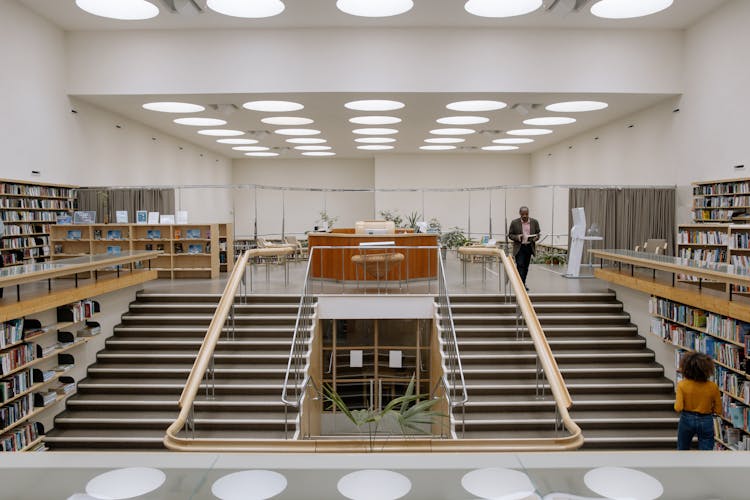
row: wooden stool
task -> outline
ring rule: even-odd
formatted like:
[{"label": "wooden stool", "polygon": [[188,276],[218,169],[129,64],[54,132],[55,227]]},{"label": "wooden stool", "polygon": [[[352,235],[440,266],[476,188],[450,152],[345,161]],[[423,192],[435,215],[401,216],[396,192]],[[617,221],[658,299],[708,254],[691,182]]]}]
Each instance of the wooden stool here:
[{"label": "wooden stool", "polygon": [[[295,252],[295,249],[290,246],[279,246],[277,247],[268,247],[260,249],[257,249],[254,255],[256,257],[275,257],[284,267],[284,273],[285,285],[288,285],[288,257]],[[270,260],[265,260],[266,270],[266,283],[269,284],[270,280]],[[252,291],[252,276],[251,274],[250,288]]]},{"label": "wooden stool", "polygon": [[470,258],[480,257],[482,264],[482,278],[483,284],[486,280],[486,270],[485,263],[487,258],[489,257],[493,260],[497,260],[499,257],[497,247],[470,246],[458,247],[458,254],[463,257],[462,262],[462,269],[463,285],[466,286],[467,280],[467,260]]},{"label": "wooden stool", "polygon": [[[377,280],[379,290],[382,277],[387,281],[390,267],[393,263],[399,267],[399,289],[401,286],[401,264],[405,259],[404,254],[396,252],[394,253],[370,253],[372,254],[362,253],[351,257],[352,264],[355,264],[355,278],[357,282],[357,286],[359,289],[359,267],[363,267],[363,277],[365,280],[368,273],[368,263],[370,267],[369,274]],[[382,272],[381,266],[385,270]]]}]

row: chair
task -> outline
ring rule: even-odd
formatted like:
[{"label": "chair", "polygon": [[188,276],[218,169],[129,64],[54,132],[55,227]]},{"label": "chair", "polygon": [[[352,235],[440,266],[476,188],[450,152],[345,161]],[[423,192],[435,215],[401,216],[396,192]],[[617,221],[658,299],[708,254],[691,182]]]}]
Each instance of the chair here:
[{"label": "chair", "polygon": [[490,262],[499,261],[498,251],[496,246],[484,246],[470,245],[468,246],[463,246],[458,248],[458,254],[461,258],[462,264],[462,269],[463,285],[466,286],[467,278],[467,263],[470,259],[473,262],[479,261],[482,265],[482,282],[484,283],[486,279],[486,264],[489,259]]},{"label": "chair", "polygon": [[285,237],[285,243],[294,247],[296,252],[292,255],[294,259],[307,259],[308,256],[306,247],[303,247],[302,243],[294,235],[290,235]]},{"label": "chair", "polygon": [[667,243],[666,239],[649,239],[642,245],[637,245],[634,250],[638,252],[654,253],[658,255],[662,255],[666,254],[667,248]]},{"label": "chair", "polygon": [[369,253],[364,249],[360,249],[360,253],[352,256],[351,261],[355,267],[355,279],[359,289],[359,268],[362,267],[363,273],[363,280],[367,280],[368,274],[377,281],[378,292],[380,289],[380,284],[381,280],[388,281],[390,272],[392,266],[398,267],[398,278],[399,288],[401,288],[402,274],[401,264],[405,259],[404,254],[392,250],[384,252],[380,251],[376,253]]}]

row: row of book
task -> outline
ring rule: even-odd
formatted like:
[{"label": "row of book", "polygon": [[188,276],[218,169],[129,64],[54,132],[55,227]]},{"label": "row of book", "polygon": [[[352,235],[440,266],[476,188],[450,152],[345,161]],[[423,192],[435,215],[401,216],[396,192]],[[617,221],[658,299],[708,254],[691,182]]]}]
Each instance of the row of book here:
[{"label": "row of book", "polygon": [[23,339],[23,328],[24,322],[22,318],[21,318],[3,322],[0,327],[0,349],[5,348],[7,345],[19,342]]},{"label": "row of book", "polygon": [[750,247],[750,232],[732,232],[731,244],[732,248],[746,249]]},{"label": "row of book", "polygon": [[713,231],[682,230],[678,232],[677,239],[677,243],[684,244],[690,243],[709,244],[727,244],[728,238],[727,232]]},{"label": "row of book", "polygon": [[7,433],[0,435],[0,450],[10,452],[19,451],[25,448],[34,441],[44,434],[44,430],[41,424],[37,422],[32,422],[18,427]]},{"label": "row of book", "polygon": [[0,194],[26,195],[29,196],[42,196],[53,197],[70,198],[72,195],[72,190],[68,188],[45,186],[5,183],[0,183]]},{"label": "row of book", "polygon": [[3,236],[27,235],[36,234],[38,235],[49,234],[51,225],[47,224],[6,224],[3,229]]},{"label": "row of book", "polygon": [[19,394],[30,388],[33,384],[33,374],[32,370],[25,370],[27,371],[22,371],[0,380],[0,403],[4,402],[18,394]]},{"label": "row of book", "polygon": [[703,310],[694,308],[657,297],[651,297],[649,304],[649,314],[662,316],[673,321],[679,322],[696,328],[705,329],[707,322],[707,313]]},{"label": "row of book", "polygon": [[694,209],[694,216],[695,220],[699,221],[703,220],[724,221],[731,220],[734,213],[734,210],[718,209]]},{"label": "row of book", "polygon": [[679,249],[678,256],[681,258],[706,262],[726,262],[727,250],[724,248],[699,248],[683,247]]},{"label": "row of book", "polygon": [[37,212],[21,211],[0,211],[0,219],[4,222],[8,222],[45,221],[55,221],[59,212],[47,212],[41,211]]},{"label": "row of book", "polygon": [[36,350],[35,349],[35,345],[30,343],[24,343],[0,353],[0,374],[5,374],[35,359]]},{"label": "row of book", "polygon": [[20,249],[28,247],[49,245],[49,236],[38,236],[36,237],[25,237],[3,238],[0,242],[0,249]]},{"label": "row of book", "polygon": [[733,427],[749,432],[750,432],[748,425],[750,414],[750,407],[737,402],[726,394],[722,395],[722,414],[724,418],[730,422]]},{"label": "row of book", "polygon": [[742,254],[732,254],[730,257],[730,263],[735,266],[745,268],[750,267],[750,256]]},{"label": "row of book", "polygon": [[723,182],[693,186],[693,195],[710,195],[733,194],[739,194],[750,193],[750,182],[746,181],[738,181],[734,182]]},{"label": "row of book", "polygon": [[10,403],[0,407],[0,429],[7,428],[26,416],[34,409],[34,401],[33,394],[28,394]]},{"label": "row of book", "polygon": [[70,322],[80,322],[92,317],[94,313],[98,311],[98,304],[93,300],[89,299],[85,299],[78,302],[59,307],[58,306],[57,313],[58,321],[61,322],[65,321]]},{"label": "row of book", "polygon": [[[744,348],[723,342],[705,334],[676,325],[666,324],[658,325],[652,324],[652,332],[676,346],[689,350],[705,353],[721,363],[736,371],[744,374],[745,364]],[[679,366],[680,360],[683,353],[678,350],[675,354],[676,366]]]},{"label": "row of book", "polygon": [[67,210],[72,208],[72,202],[70,201],[48,199],[24,198],[0,198],[0,208],[9,209],[27,209],[31,208],[36,209]]},{"label": "row of book", "polygon": [[695,199],[695,208],[726,208],[750,206],[750,196],[728,196],[724,197],[720,196],[714,196],[710,197],[700,197]]},{"label": "row of book", "polygon": [[739,343],[745,343],[746,339],[750,342],[750,335],[747,335],[750,330],[750,324],[742,321],[709,312],[707,318],[706,327],[706,331],[712,335],[728,340]]},{"label": "row of book", "polygon": [[738,429],[733,427],[718,417],[714,417],[714,434],[723,443],[716,442],[714,449],[720,451],[727,447],[732,450],[739,451],[743,451],[750,450],[750,435],[744,434]]},{"label": "row of book", "polygon": [[714,380],[722,391],[726,392],[748,404],[750,404],[750,381],[745,377],[740,374],[729,370],[721,366],[716,366]]}]

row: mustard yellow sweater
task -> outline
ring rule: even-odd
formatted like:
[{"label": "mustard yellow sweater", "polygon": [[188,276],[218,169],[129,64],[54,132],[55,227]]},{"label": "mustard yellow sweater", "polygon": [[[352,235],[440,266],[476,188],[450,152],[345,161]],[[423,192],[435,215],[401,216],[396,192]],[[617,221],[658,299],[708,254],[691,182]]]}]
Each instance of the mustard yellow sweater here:
[{"label": "mustard yellow sweater", "polygon": [[687,379],[684,379],[677,384],[676,393],[676,398],[674,406],[675,411],[680,412],[684,410],[704,414],[721,414],[722,410],[721,396],[717,384],[711,381],[703,382],[699,382]]}]

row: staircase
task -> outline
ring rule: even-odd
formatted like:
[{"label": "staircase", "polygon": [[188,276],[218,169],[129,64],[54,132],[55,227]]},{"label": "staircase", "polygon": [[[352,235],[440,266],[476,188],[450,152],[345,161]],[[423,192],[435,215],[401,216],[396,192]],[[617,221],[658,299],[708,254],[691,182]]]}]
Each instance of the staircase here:
[{"label": "staircase", "polygon": [[[164,449],[162,442],[166,430],[178,414],[178,400],[220,297],[215,294],[141,293],[133,303],[89,370],[86,378],[78,383],[78,394],[68,400],[66,410],[56,417],[53,430],[47,434],[46,442],[52,450],[109,449]],[[195,404],[195,438],[218,438],[283,439],[285,435],[285,412],[280,399],[300,297],[288,295],[250,295],[246,304],[236,304],[235,335],[233,341],[223,335],[215,351],[215,399],[208,399],[202,389]],[[289,409],[290,436],[295,430],[296,411]]]},{"label": "staircase", "polygon": [[[654,361],[654,357],[613,292],[568,294],[532,294],[531,299],[573,400],[571,416],[582,429],[585,439],[584,449],[675,449],[678,418],[672,408],[674,397],[672,382],[663,376],[663,368]],[[554,402],[547,386],[544,399],[536,398],[536,357],[532,342],[523,328],[524,338],[516,340],[515,303],[504,304],[501,296],[483,295],[450,297],[469,398],[466,408],[465,438],[554,437]],[[459,409],[456,432],[461,438],[461,415]]]}]

